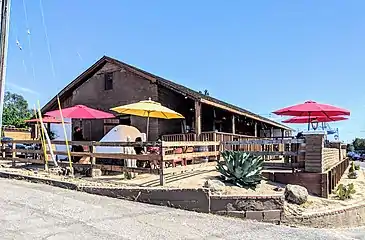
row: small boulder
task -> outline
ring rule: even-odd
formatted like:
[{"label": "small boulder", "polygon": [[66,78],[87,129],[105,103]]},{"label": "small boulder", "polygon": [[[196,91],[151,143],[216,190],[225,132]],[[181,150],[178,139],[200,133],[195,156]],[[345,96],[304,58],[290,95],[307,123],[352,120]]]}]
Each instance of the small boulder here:
[{"label": "small boulder", "polygon": [[285,189],[284,196],[285,194],[285,200],[289,202],[294,203],[299,205],[304,203],[307,201],[308,197],[308,192],[306,188],[298,185],[294,185],[288,184]]},{"label": "small boulder", "polygon": [[218,180],[208,180],[204,183],[203,187],[211,189],[213,191],[218,191],[222,190],[225,186],[226,185],[222,182]]}]

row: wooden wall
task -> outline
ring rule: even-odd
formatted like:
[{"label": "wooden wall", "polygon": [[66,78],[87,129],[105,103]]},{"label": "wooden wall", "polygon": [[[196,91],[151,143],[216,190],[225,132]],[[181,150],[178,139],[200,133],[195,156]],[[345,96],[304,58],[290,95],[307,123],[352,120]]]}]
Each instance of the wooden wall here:
[{"label": "wooden wall", "polygon": [[12,139],[16,140],[31,140],[31,131],[22,129],[3,129],[4,137],[14,138]]},{"label": "wooden wall", "polygon": [[317,196],[326,197],[327,192],[325,187],[327,184],[327,174],[325,173],[296,173],[274,172],[270,172],[268,173],[264,173],[264,176],[269,177],[267,178],[271,181],[276,182],[284,184],[289,184],[298,185],[302,186],[306,188],[310,194],[313,194]]},{"label": "wooden wall", "polygon": [[336,164],[341,160],[340,157],[340,149],[334,148],[323,148],[322,158],[324,167],[324,171],[328,170],[330,168]]}]

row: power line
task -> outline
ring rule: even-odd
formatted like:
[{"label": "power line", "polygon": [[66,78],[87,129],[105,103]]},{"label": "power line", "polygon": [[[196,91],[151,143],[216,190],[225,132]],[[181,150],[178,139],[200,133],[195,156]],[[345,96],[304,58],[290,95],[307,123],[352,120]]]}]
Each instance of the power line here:
[{"label": "power line", "polygon": [[48,36],[46,24],[44,14],[44,12],[42,0],[40,0],[40,9],[42,18],[42,22],[44,30],[46,42],[48,50],[49,58],[51,67],[54,80],[56,79],[56,75],[55,71],[54,64],[52,56],[51,49]]},{"label": "power line", "polygon": [[35,67],[34,68],[33,54],[31,40],[31,34],[29,26],[28,18],[27,9],[26,5],[25,0],[23,0],[23,7],[25,19],[26,23],[27,33],[28,44],[30,57],[31,63],[32,72],[33,82],[34,83],[36,82]]}]

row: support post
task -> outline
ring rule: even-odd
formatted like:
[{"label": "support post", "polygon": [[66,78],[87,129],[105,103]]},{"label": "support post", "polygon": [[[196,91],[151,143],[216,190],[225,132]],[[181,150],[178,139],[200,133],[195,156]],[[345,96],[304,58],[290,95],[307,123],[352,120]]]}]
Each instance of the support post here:
[{"label": "support post", "polygon": [[96,152],[96,148],[94,144],[94,142],[93,141],[91,146],[90,147],[89,145],[91,154],[90,161],[91,167],[90,171],[90,175],[93,179],[95,177],[99,177],[103,174],[102,173],[100,169],[95,169],[96,161],[96,157],[92,154]]},{"label": "support post", "polygon": [[254,127],[255,128],[254,131],[254,136],[257,137],[258,137],[258,126],[256,125],[258,125],[256,121]]},{"label": "support post", "polygon": [[[95,158],[93,154],[90,160],[92,167],[93,168],[96,163],[96,156]],[[96,152],[96,147],[94,146],[94,142],[92,142],[92,144],[91,149],[90,149],[92,154]]]},{"label": "support post", "polygon": [[[216,142],[217,142],[217,136],[216,132],[213,132],[213,141]],[[217,152],[217,145],[214,145],[213,150],[214,148],[214,152]],[[216,155],[215,160],[218,160],[219,158],[219,156],[217,156]]]},{"label": "support post", "polygon": [[235,115],[232,115],[232,133],[235,134]]},{"label": "support post", "polygon": [[6,151],[5,153],[6,147],[6,143],[2,142],[1,144],[2,148],[2,158],[5,159],[6,155]]},{"label": "support post", "polygon": [[160,186],[164,186],[165,181],[164,176],[164,164],[165,166],[164,162],[165,150],[163,146],[163,142],[161,142],[160,147],[160,164],[159,162],[160,167],[159,172],[160,182]]},{"label": "support post", "polygon": [[198,137],[200,136],[201,132],[201,102],[198,100],[196,100],[195,103],[195,132],[197,136],[197,139],[199,139]]},{"label": "support post", "polygon": [[324,169],[323,158],[324,138],[324,134],[308,134],[304,136],[306,140],[305,151],[305,172],[323,173]]},{"label": "support post", "polygon": [[12,167],[15,167],[16,163],[15,165],[16,151],[16,145],[13,141],[12,146]]}]

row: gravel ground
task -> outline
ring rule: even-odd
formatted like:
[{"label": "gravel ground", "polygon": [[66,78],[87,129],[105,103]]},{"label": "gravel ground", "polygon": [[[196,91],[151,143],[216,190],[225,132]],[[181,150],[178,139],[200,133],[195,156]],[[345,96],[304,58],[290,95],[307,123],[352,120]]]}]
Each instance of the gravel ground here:
[{"label": "gravel ground", "polygon": [[341,231],[304,228],[292,228],[235,219],[156,206],[91,195],[85,193],[57,188],[46,185],[30,183],[23,181],[0,179],[0,239],[106,239],[110,240],[117,239],[237,239],[253,240],[262,239],[282,240],[289,239],[324,239],[331,240],[362,239],[357,236],[364,236],[365,231],[361,229],[341,230]]}]

